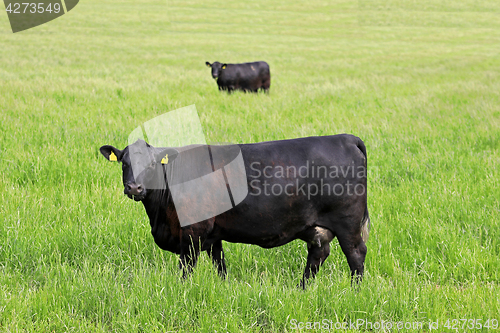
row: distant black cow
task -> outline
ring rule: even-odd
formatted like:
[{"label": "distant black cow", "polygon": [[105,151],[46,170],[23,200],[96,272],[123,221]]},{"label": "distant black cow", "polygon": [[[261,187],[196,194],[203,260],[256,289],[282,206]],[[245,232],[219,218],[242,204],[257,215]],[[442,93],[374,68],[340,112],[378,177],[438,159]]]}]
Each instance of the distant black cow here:
[{"label": "distant black cow", "polygon": [[236,64],[222,64],[219,62],[215,62],[211,65],[207,60],[206,65],[212,68],[212,77],[217,80],[219,90],[227,90],[229,93],[234,90],[240,90],[254,92],[258,92],[259,89],[263,89],[267,93],[270,87],[270,78],[271,80],[269,65],[265,62],[261,61],[257,62]]},{"label": "distant black cow", "polygon": [[[346,257],[353,277],[357,274],[360,279],[363,275],[369,226],[369,218],[367,206],[367,157],[364,142],[356,136],[343,134],[331,136],[302,138],[289,140],[234,145],[240,151],[246,174],[243,178],[246,194],[228,211],[197,223],[181,227],[171,191],[176,181],[175,171],[181,171],[187,167],[201,169],[204,162],[194,162],[199,151],[190,146],[178,148],[155,148],[140,140],[122,150],[108,145],[100,147],[101,152],[108,160],[122,162],[124,193],[137,201],[142,201],[150,221],[152,235],[157,245],[161,248],[180,255],[184,278],[196,263],[200,250],[207,252],[223,277],[227,274],[222,245],[222,240],[237,243],[255,244],[265,248],[277,247],[297,239],[307,242],[308,252],[307,262],[301,285],[305,289],[307,278],[314,277],[330,252],[330,241],[336,236]],[[202,194],[197,202],[189,202],[188,210],[216,205],[212,191]],[[143,170],[135,179],[131,159],[139,157],[148,161]],[[210,160],[215,160],[223,146],[202,146],[195,146],[211,150]],[[164,179],[167,183],[163,189],[154,189],[154,182]],[[234,191],[231,175],[226,174],[225,179],[228,188]],[[221,168],[213,164],[209,170]],[[221,161],[221,166],[230,161]]]}]

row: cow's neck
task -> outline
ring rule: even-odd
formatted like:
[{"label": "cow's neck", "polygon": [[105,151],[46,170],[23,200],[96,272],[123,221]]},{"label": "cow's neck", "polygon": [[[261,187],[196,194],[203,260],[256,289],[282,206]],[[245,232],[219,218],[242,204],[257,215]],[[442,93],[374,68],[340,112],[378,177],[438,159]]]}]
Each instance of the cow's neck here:
[{"label": "cow's neck", "polygon": [[160,190],[153,190],[142,202],[145,208],[147,214],[149,218],[153,236],[154,236],[160,224],[166,224],[166,212],[167,204],[166,199],[164,193]]},{"label": "cow's neck", "polygon": [[180,250],[179,246],[180,232],[180,226],[172,199],[163,192],[159,190],[156,190],[142,201],[150,221],[151,231],[155,241],[160,248],[176,253]]}]

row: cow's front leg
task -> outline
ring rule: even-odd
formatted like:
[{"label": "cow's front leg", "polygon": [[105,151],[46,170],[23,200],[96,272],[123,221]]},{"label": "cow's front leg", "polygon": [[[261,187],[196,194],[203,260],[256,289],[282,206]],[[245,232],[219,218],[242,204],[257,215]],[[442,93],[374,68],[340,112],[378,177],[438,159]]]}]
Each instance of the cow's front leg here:
[{"label": "cow's front leg", "polygon": [[181,246],[180,261],[180,268],[183,272],[182,276],[184,280],[187,276],[191,273],[197,262],[200,253],[199,240],[189,237],[189,240],[183,239]]},{"label": "cow's front leg", "polygon": [[324,228],[318,227],[308,229],[303,240],[307,241],[308,251],[307,263],[303,277],[300,285],[304,290],[306,287],[306,285],[309,278],[314,278],[318,271],[320,267],[328,257],[330,253],[330,242],[334,237],[333,233],[329,230]]},{"label": "cow's front leg", "polygon": [[217,269],[219,274],[223,279],[226,277],[227,273],[222,243],[221,239],[213,244],[212,245],[207,251],[208,255],[212,258],[212,261],[214,265]]},{"label": "cow's front leg", "polygon": [[314,278],[318,271],[320,267],[328,257],[330,253],[330,244],[325,244],[320,247],[308,245],[308,255],[307,262],[304,274],[300,285],[304,290],[306,287],[306,285],[309,278]]}]

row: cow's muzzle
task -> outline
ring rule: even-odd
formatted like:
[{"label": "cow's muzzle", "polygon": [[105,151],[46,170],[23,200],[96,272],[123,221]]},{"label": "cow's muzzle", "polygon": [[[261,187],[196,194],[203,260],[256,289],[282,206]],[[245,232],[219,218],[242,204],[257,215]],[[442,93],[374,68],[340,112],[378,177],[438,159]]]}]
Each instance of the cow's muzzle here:
[{"label": "cow's muzzle", "polygon": [[134,201],[139,201],[143,199],[144,199],[146,191],[145,191],[144,187],[140,184],[133,183],[129,183],[125,185],[124,193],[130,198],[136,200]]}]

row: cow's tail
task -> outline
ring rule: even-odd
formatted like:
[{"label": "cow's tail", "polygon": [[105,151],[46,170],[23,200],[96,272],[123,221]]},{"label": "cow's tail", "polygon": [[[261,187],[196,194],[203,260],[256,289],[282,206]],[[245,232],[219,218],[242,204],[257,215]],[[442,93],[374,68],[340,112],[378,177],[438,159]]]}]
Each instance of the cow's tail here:
[{"label": "cow's tail", "polygon": [[361,223],[361,235],[364,243],[365,242],[366,243],[368,241],[370,228],[371,228],[371,224],[369,215],[368,211],[368,207],[366,205],[365,210],[365,211],[363,219]]},{"label": "cow's tail", "polygon": [[[361,222],[361,232],[362,238],[365,243],[368,241],[370,228],[371,228],[371,224],[367,204],[365,206],[365,210],[363,218]],[[363,141],[359,138],[358,139],[357,146],[363,154],[365,157],[365,171],[367,171],[366,166],[367,168],[367,156],[366,147]]]}]

